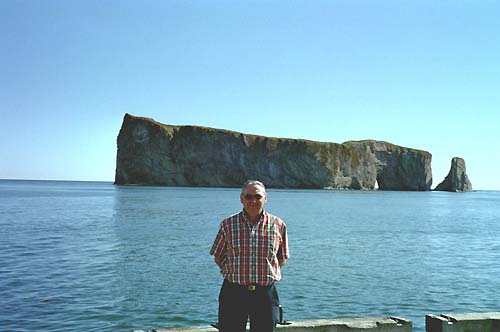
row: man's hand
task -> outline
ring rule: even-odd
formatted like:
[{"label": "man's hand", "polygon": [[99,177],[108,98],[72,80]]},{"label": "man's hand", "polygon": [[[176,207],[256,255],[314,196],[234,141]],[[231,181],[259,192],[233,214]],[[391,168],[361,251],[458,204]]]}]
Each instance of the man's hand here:
[{"label": "man's hand", "polygon": [[285,260],[281,259],[278,259],[279,265],[281,269],[285,264]]}]

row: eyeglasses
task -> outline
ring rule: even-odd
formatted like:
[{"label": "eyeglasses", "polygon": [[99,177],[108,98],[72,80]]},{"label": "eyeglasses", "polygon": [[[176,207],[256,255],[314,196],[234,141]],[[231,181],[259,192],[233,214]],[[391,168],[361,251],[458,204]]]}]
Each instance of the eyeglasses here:
[{"label": "eyeglasses", "polygon": [[253,194],[245,194],[244,197],[246,200],[250,200],[254,199],[259,200],[263,198],[263,196],[259,194],[251,195]]}]

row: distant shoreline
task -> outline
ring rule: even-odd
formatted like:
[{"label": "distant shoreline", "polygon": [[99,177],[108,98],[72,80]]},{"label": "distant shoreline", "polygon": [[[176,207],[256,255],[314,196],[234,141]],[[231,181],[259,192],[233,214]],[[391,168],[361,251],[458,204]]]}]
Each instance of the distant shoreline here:
[{"label": "distant shoreline", "polygon": [[[12,179],[0,178],[0,182],[58,182],[62,183],[64,182],[68,183],[72,182],[79,183],[92,183],[109,184],[114,185],[114,181],[88,180],[57,180],[35,179]],[[150,187],[173,188],[193,188],[202,189],[200,188],[209,189],[211,188],[216,189],[236,189],[240,187],[208,187],[186,186],[167,186],[157,185],[135,184],[128,184],[124,185],[120,184],[115,187]],[[337,189],[315,189],[311,188],[297,189],[295,188],[291,190],[307,190],[330,191],[365,191],[372,192],[370,191],[390,192],[394,191],[398,192],[402,192],[404,191],[392,190],[381,190],[377,189],[371,190]],[[475,189],[471,192],[491,192],[500,191],[500,189]],[[292,188],[278,188],[268,187],[268,189],[275,190],[289,190]],[[435,192],[431,190],[432,191],[424,191],[427,192]]]}]

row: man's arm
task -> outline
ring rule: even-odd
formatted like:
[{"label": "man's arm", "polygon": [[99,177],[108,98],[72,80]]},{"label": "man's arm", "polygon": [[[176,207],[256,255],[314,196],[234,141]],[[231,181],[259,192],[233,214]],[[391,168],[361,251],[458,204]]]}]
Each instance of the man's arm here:
[{"label": "man's arm", "polygon": [[282,240],[277,254],[278,262],[281,269],[285,264],[286,260],[289,258],[288,239],[286,228],[286,226],[283,222],[281,232]]},{"label": "man's arm", "polygon": [[226,255],[226,250],[225,237],[223,228],[221,223],[221,227],[220,227],[218,232],[211,249],[210,254],[214,256],[215,263],[217,264],[219,268],[222,268]]}]

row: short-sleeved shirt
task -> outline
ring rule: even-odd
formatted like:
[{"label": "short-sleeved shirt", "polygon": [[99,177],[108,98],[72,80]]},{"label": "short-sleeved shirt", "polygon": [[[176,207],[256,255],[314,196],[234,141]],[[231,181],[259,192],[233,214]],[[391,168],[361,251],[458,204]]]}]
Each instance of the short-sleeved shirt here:
[{"label": "short-sleeved shirt", "polygon": [[243,285],[258,284],[264,286],[268,286],[281,279],[279,260],[286,261],[289,257],[286,225],[280,218],[264,211],[259,220],[254,226],[248,219],[246,213],[242,211],[227,218],[221,222],[220,227],[210,252],[210,254],[222,261],[221,272],[224,278],[231,282]]}]

